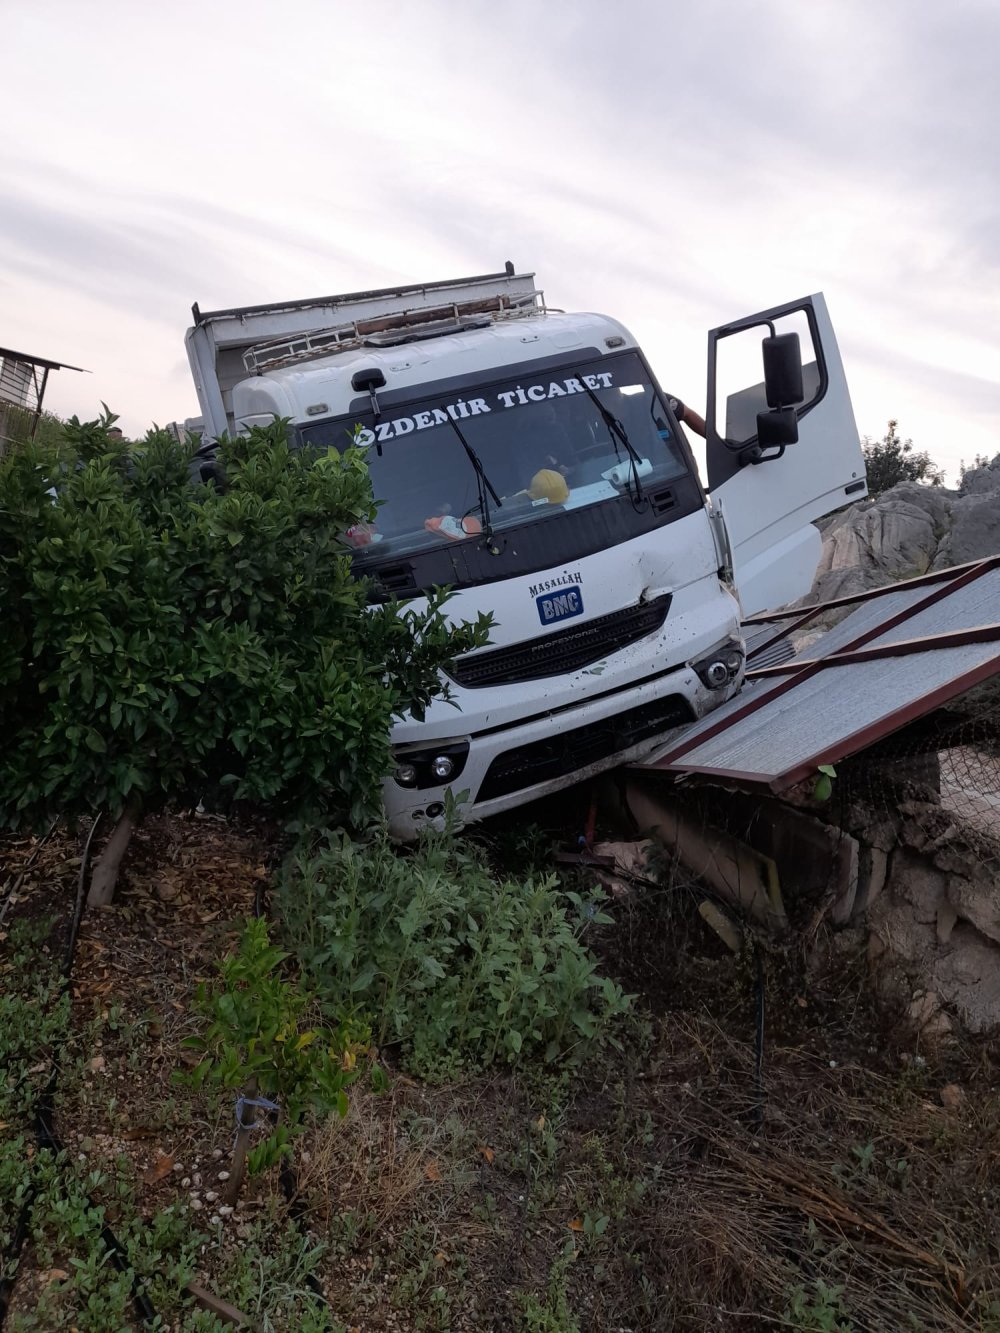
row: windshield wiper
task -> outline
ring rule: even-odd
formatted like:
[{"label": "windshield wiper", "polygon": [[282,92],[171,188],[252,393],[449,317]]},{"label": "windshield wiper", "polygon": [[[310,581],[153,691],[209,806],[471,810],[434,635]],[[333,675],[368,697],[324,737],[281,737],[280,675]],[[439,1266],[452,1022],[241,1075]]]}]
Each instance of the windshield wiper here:
[{"label": "windshield wiper", "polygon": [[630,472],[631,480],[634,485],[634,495],[633,502],[636,506],[642,502],[644,494],[640,479],[639,468],[643,460],[631,442],[623,425],[600,400],[590,386],[584,385],[585,390],[597,408],[612,437],[612,443],[617,438],[625,448],[632,466]]},{"label": "windshield wiper", "polygon": [[492,546],[493,534],[488,496],[492,496],[497,508],[502,507],[502,501],[489,479],[479,455],[466,439],[458,425],[452,418],[448,420],[458,437],[474,469],[477,480],[478,505],[482,515],[483,536],[486,543]]}]

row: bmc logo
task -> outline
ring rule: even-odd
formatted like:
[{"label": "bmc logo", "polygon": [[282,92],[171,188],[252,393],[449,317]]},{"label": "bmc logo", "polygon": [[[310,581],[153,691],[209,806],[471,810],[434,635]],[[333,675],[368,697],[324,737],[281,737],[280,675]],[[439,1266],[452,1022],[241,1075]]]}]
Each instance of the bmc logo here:
[{"label": "bmc logo", "polygon": [[584,609],[582,594],[578,589],[569,589],[561,592],[548,594],[535,598],[540,621],[544,625],[582,614]]}]

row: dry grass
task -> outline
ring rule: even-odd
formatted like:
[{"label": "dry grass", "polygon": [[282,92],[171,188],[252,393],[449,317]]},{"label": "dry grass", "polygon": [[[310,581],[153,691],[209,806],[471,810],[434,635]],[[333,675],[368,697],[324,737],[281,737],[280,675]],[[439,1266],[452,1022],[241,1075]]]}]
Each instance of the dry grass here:
[{"label": "dry grass", "polygon": [[[985,1051],[960,1060],[967,1079],[961,1104],[946,1109],[938,1094],[955,1069],[900,1062],[896,1055],[835,1063],[807,1045],[788,1042],[767,1047],[763,1123],[757,1128],[753,1045],[705,1011],[659,1018],[642,1059],[601,1059],[572,1080],[503,1078],[433,1091],[400,1080],[385,1096],[359,1098],[347,1121],[315,1134],[300,1184],[317,1232],[336,1235],[338,1217],[364,1217],[346,1250],[331,1250],[323,1282],[342,1318],[353,1310],[361,1329],[522,1329],[529,1294],[550,1313],[552,1333],[628,1328],[650,1333],[704,1328],[838,1328],[885,1333],[911,1328],[933,1333],[999,1329],[1000,1258],[992,1228],[1000,1193],[989,1169],[1000,1153],[1000,1114],[987,1079],[993,1066]],[[444,1303],[432,1314],[400,1277],[424,1263]],[[564,1297],[574,1322],[558,1322],[554,1285]],[[584,1219],[609,1219],[600,1234],[583,1231]]]},{"label": "dry grass", "polygon": [[649,1219],[650,1247],[671,1258],[663,1270],[673,1294],[676,1327],[695,1327],[708,1310],[749,1321],[781,1317],[794,1287],[840,1286],[850,1328],[887,1331],[910,1327],[937,1330],[1000,1327],[989,1305],[1000,1293],[1000,1260],[991,1223],[1000,1197],[984,1168],[1000,1151],[1000,1116],[991,1087],[970,1087],[960,1105],[951,1111],[932,1098],[937,1076],[931,1065],[899,1067],[918,1070],[926,1090],[905,1077],[891,1078],[860,1063],[831,1068],[807,1051],[788,1047],[770,1051],[765,1123],[757,1134],[746,1127],[747,1089],[752,1086],[752,1053],[709,1017],[681,1022],[676,1037],[693,1041],[711,1073],[678,1104],[660,1096],[661,1131],[687,1145],[686,1160],[674,1160],[656,1215]]},{"label": "dry grass", "polygon": [[403,1088],[397,1087],[390,1093],[379,1095],[361,1090],[354,1095],[345,1120],[328,1120],[313,1130],[300,1156],[298,1187],[301,1198],[309,1200],[311,1225],[327,1227],[334,1216],[350,1211],[365,1219],[369,1229],[376,1232],[396,1220],[408,1207],[436,1168],[433,1137],[415,1144],[400,1128],[398,1110]]}]

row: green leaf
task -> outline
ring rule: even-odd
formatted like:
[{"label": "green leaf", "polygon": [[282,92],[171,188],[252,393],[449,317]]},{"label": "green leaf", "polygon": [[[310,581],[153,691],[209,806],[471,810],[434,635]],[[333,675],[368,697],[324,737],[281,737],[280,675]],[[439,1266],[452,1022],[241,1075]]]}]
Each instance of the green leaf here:
[{"label": "green leaf", "polygon": [[367,990],[370,986],[376,974],[376,966],[374,962],[369,962],[362,967],[351,983],[350,987],[351,993],[357,993],[361,991]]}]

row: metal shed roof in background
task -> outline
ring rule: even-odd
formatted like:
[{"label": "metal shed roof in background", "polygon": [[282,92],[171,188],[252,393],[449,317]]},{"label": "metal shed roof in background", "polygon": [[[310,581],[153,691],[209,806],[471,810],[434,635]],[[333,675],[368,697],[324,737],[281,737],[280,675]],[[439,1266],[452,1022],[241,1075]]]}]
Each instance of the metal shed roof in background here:
[{"label": "metal shed roof in background", "polygon": [[59,363],[51,360],[1,347],[0,348],[0,360],[10,360],[50,370],[68,369],[84,373],[88,373],[82,368],[72,366],[67,363]]},{"label": "metal shed roof in background", "polygon": [[[1000,671],[1000,555],[882,589],[796,611],[763,615],[748,622],[750,671],[745,689],[727,704],[674,736],[639,767],[727,778],[780,791],[814,773],[820,764],[833,764],[869,746]],[[787,661],[773,661],[785,636],[832,609],[855,605],[846,619]]]}]

